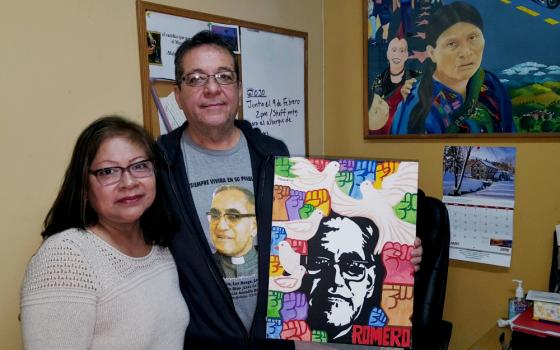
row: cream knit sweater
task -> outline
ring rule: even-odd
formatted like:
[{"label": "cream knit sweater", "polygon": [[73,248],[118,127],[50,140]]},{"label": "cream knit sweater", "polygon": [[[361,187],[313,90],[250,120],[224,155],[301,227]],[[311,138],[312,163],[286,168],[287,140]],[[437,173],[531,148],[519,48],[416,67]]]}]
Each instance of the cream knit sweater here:
[{"label": "cream knit sweater", "polygon": [[184,335],[189,319],[188,309],[180,292],[175,263],[168,249],[155,245],[146,257],[133,258],[123,254],[92,233],[77,229],[70,229],[47,238],[29,264],[21,291],[21,315],[24,349],[135,349],[183,349]]}]

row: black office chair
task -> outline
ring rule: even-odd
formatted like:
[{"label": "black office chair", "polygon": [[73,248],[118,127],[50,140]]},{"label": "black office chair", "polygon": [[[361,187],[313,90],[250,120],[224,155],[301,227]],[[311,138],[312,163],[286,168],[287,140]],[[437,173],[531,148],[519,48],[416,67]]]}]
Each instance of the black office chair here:
[{"label": "black office chair", "polygon": [[415,274],[414,304],[412,320],[412,330],[413,350],[448,350],[452,329],[452,323],[443,320],[443,311],[445,298],[449,257],[450,235],[450,227],[447,209],[441,200],[427,196],[419,189],[417,205],[417,235],[422,239],[423,254],[419,272]]}]

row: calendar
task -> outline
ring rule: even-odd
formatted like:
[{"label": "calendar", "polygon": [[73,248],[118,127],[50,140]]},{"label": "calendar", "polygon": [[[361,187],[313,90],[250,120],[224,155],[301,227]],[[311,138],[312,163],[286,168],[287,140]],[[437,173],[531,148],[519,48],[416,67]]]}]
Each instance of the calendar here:
[{"label": "calendar", "polygon": [[479,147],[447,146],[444,151],[444,179],[443,184],[444,192],[443,201],[446,205],[449,214],[451,234],[450,251],[450,258],[460,260],[509,267],[510,265],[513,242],[514,185],[515,173],[515,148],[501,147]]}]

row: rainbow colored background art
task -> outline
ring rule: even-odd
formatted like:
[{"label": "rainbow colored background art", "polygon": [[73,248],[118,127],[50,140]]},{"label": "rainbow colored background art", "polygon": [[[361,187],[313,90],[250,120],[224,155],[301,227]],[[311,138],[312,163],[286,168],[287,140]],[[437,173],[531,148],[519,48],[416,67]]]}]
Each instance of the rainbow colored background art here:
[{"label": "rainbow colored background art", "polygon": [[407,161],[339,159],[333,160],[296,157],[276,157],[275,162],[273,217],[271,233],[267,326],[267,338],[279,339],[402,347],[411,346],[411,320],[413,305],[414,271],[410,260],[416,233],[417,193],[418,189],[418,162]]}]

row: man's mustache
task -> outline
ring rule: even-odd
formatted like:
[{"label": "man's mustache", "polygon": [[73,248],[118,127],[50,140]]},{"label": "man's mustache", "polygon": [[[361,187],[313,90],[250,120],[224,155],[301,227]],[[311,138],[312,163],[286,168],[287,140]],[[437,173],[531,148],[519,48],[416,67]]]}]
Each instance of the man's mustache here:
[{"label": "man's mustache", "polygon": [[336,294],[327,294],[327,296],[326,300],[332,303],[338,302],[336,300],[336,299],[344,301],[351,305],[352,305],[352,299]]}]

